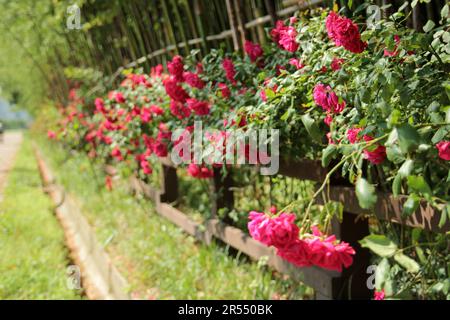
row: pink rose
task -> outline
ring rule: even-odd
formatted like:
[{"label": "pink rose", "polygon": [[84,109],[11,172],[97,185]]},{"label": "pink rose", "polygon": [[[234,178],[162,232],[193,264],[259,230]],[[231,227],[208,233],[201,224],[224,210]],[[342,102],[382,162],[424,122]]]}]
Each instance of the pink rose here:
[{"label": "pink rose", "polygon": [[189,175],[195,178],[204,179],[213,177],[214,174],[212,169],[210,169],[204,166],[197,165],[193,163],[192,163],[190,164],[189,165],[187,171]]},{"label": "pink rose", "polygon": [[298,267],[306,267],[311,266],[310,258],[309,247],[305,241],[297,239],[289,245],[282,249],[277,249],[277,254],[282,258]]},{"label": "pink rose", "polygon": [[395,35],[394,38],[395,44],[393,52],[386,49],[384,49],[384,56],[390,57],[394,57],[398,55],[398,47],[400,43],[400,37],[397,35]]},{"label": "pink rose", "polygon": [[236,71],[234,65],[231,59],[225,58],[223,61],[222,66],[225,71],[226,75],[226,77],[234,86],[236,83],[235,77],[236,73]]},{"label": "pink rose", "polygon": [[167,146],[166,144],[160,141],[156,141],[152,146],[152,149],[156,156],[161,157],[166,157],[168,153]]},{"label": "pink rose", "polygon": [[374,294],[374,300],[385,300],[385,291],[384,289],[380,291],[375,291]]},{"label": "pink rose", "polygon": [[447,161],[450,161],[450,141],[440,141],[440,142],[436,144],[436,148],[438,149],[439,155],[440,158]]},{"label": "pink rose", "polygon": [[56,138],[56,133],[53,131],[49,130],[48,129],[47,134],[48,139],[52,140]]},{"label": "pink rose", "polygon": [[183,73],[184,67],[183,62],[183,58],[177,55],[178,56],[173,57],[172,61],[168,62],[167,64],[167,68],[169,72],[177,82],[183,81]]},{"label": "pink rose", "polygon": [[332,115],[328,114],[327,114],[324,120],[324,123],[328,126],[330,126],[333,120],[333,119]]},{"label": "pink rose", "polygon": [[189,117],[191,113],[191,110],[183,103],[178,101],[172,100],[171,99],[170,108],[171,114],[178,118],[179,119],[183,119]]},{"label": "pink rose", "polygon": [[322,84],[317,84],[313,90],[313,97],[316,104],[322,107],[325,111],[336,114],[341,113],[344,109],[346,105],[345,100],[339,103],[339,99],[337,95],[332,91],[330,86],[326,86]]},{"label": "pink rose", "polygon": [[151,77],[156,78],[156,77],[160,77],[162,75],[163,71],[163,66],[160,64],[159,64],[156,66],[151,68]]},{"label": "pink rose", "polygon": [[117,148],[114,148],[111,152],[111,156],[115,158],[120,161],[123,160],[123,157],[119,148],[115,147]]},{"label": "pink rose", "polygon": [[267,231],[270,238],[271,244],[277,248],[281,249],[285,248],[289,246],[298,239],[299,233],[299,229],[294,222],[296,216],[292,213],[288,214],[286,213],[282,213],[271,220]]},{"label": "pink rose", "polygon": [[151,117],[151,112],[150,108],[149,108],[143,107],[145,108],[142,108],[140,115],[141,120],[143,123],[147,123],[151,120],[152,116]]},{"label": "pink rose", "polygon": [[353,22],[352,20],[345,17],[342,17],[331,11],[326,20],[326,27],[328,34],[329,38],[333,40],[337,46],[343,46],[345,49],[354,53],[359,53],[363,52],[367,45],[366,43],[362,42],[358,28]]},{"label": "pink rose", "polygon": [[151,113],[157,115],[162,115],[164,112],[164,110],[160,107],[156,105],[151,105],[150,108]]},{"label": "pink rose", "polygon": [[343,267],[349,267],[353,262],[353,256],[355,253],[354,249],[346,242],[337,243],[336,238],[333,234],[332,236],[322,239],[323,236],[314,236],[305,240],[308,244],[310,256],[310,260],[312,264],[329,270],[333,270],[341,272]]},{"label": "pink rose", "polygon": [[258,44],[253,43],[250,41],[246,40],[244,44],[244,49],[246,53],[250,58],[251,61],[254,62],[260,57],[263,55],[263,51],[260,45]]},{"label": "pink rose", "polygon": [[334,58],[332,61],[331,65],[331,69],[334,71],[337,71],[341,69],[341,66],[345,60],[343,59]]},{"label": "pink rose", "polygon": [[[375,145],[376,148],[373,150],[369,150],[365,149],[363,152],[365,160],[366,159],[372,163],[376,165],[380,164],[385,160],[386,156],[386,149],[384,146],[380,145]],[[373,137],[366,135],[363,137],[366,142],[373,140]],[[369,148],[374,148],[374,145]]]},{"label": "pink rose", "polygon": [[279,44],[286,50],[290,52],[294,52],[298,50],[299,45],[296,41],[297,32],[294,27],[290,26],[288,26],[280,32],[280,37]]},{"label": "pink rose", "polygon": [[122,92],[115,92],[114,94],[114,98],[117,103],[124,103],[125,101],[125,99]]},{"label": "pink rose", "polygon": [[230,98],[231,94],[230,90],[226,84],[224,83],[218,83],[218,87],[221,91],[222,97],[226,99]]},{"label": "pink rose", "polygon": [[95,102],[96,111],[102,113],[106,112],[104,103],[103,99],[99,98],[97,98],[96,97]]},{"label": "pink rose", "polygon": [[270,223],[270,217],[269,217],[263,213],[260,213],[252,210],[249,214],[248,230],[252,238],[268,246],[272,245],[271,239],[267,230]]},{"label": "pink rose", "polygon": [[265,90],[266,89],[264,89],[260,91],[260,98],[263,100],[261,101],[267,102],[267,96]]},{"label": "pink rose", "polygon": [[140,165],[145,175],[146,174],[152,174],[152,169],[150,165],[147,160],[142,160],[140,163]]},{"label": "pink rose", "polygon": [[279,20],[276,24],[275,28],[271,30],[270,34],[274,42],[281,48],[286,50],[290,52],[294,52],[298,50],[299,45],[296,41],[297,32],[294,27],[285,25],[284,22]]},{"label": "pink rose", "polygon": [[306,65],[302,64],[301,60],[296,58],[292,58],[289,60],[289,64],[293,66],[298,70],[304,68],[305,66]]},{"label": "pink rose", "polygon": [[180,86],[175,78],[171,77],[166,79],[163,82],[164,87],[167,94],[172,99],[176,101],[183,102],[185,102],[188,97],[189,99],[189,96],[184,89]]},{"label": "pink rose", "polygon": [[194,88],[202,89],[205,87],[205,83],[199,78],[197,74],[190,72],[184,72],[183,75],[183,77],[186,83],[190,86]]},{"label": "pink rose", "polygon": [[347,130],[347,138],[351,144],[353,144],[357,142],[359,140],[358,135],[363,129],[361,128],[352,128]]},{"label": "pink rose", "polygon": [[199,101],[193,98],[189,98],[191,99],[187,99],[187,104],[188,108],[192,110],[196,115],[203,116],[208,115],[210,111],[210,105],[205,101]]}]

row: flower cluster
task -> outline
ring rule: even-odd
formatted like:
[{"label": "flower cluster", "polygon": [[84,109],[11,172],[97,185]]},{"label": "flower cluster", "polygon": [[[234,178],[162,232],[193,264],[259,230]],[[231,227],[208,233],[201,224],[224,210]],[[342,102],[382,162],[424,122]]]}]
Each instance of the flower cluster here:
[{"label": "flower cluster", "polygon": [[263,54],[263,50],[259,44],[252,43],[252,42],[247,40],[244,45],[244,49],[247,54],[250,58],[251,61],[254,62],[258,60],[258,58],[262,56]]},{"label": "flower cluster", "polygon": [[326,27],[328,34],[329,38],[333,40],[337,46],[341,46],[350,51],[354,53],[360,53],[364,51],[367,45],[367,44],[361,41],[361,37],[358,28],[352,20],[345,17],[342,17],[333,12],[328,15],[326,22]]},{"label": "flower cluster", "polygon": [[249,215],[248,229],[251,236],[256,240],[268,246],[274,246],[277,250],[277,254],[284,259],[299,267],[316,266],[327,269],[341,272],[343,267],[348,268],[353,262],[354,249],[347,243],[338,241],[334,235],[326,237],[320,232],[315,225],[312,229],[313,233],[299,238],[299,228],[294,222],[295,218],[294,214],[281,213],[279,216],[270,216],[260,212],[252,211]]},{"label": "flower cluster", "polygon": [[326,86],[322,84],[317,84],[313,91],[313,95],[315,103],[320,106],[329,113],[337,114],[342,112],[346,105],[345,101],[339,99],[335,92],[332,91],[330,86]]},{"label": "flower cluster", "polygon": [[299,47],[299,43],[295,40],[298,34],[296,30],[293,26],[285,25],[285,22],[278,20],[276,24],[275,28],[271,30],[270,34],[274,42],[281,48],[287,51],[292,52],[296,52]]},{"label": "flower cluster", "polygon": [[450,141],[445,141],[443,140],[436,144],[436,148],[438,149],[439,155],[440,158],[447,161],[450,161]]},{"label": "flower cluster", "polygon": [[[368,147],[363,151],[364,157],[366,159],[372,163],[376,165],[381,164],[385,160],[386,156],[386,147],[378,144],[375,144]],[[361,128],[352,128],[347,131],[347,138],[350,143],[354,144],[360,141],[359,134],[363,129]],[[374,138],[368,135],[363,135],[363,141],[370,143]]]}]

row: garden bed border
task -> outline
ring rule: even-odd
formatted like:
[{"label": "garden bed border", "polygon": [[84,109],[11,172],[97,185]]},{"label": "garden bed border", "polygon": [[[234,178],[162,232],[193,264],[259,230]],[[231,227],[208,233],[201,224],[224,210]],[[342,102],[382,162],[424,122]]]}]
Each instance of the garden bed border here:
[{"label": "garden bed border", "polygon": [[33,148],[44,190],[48,194],[55,206],[54,211],[63,229],[66,240],[66,244],[69,249],[71,258],[80,269],[81,283],[89,300],[126,300],[130,299],[127,290],[129,286],[126,280],[119,272],[111,261],[103,246],[98,242],[93,229],[83,215],[76,202],[71,196],[66,193],[63,188],[55,183],[56,180],[49,167],[45,161],[39,149],[34,144]]}]

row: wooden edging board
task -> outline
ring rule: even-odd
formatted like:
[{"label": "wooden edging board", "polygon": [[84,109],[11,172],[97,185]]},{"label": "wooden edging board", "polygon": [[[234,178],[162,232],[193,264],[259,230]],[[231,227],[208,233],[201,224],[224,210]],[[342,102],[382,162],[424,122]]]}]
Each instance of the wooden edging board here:
[{"label": "wooden edging board", "polygon": [[193,221],[184,213],[168,203],[161,203],[159,197],[161,193],[133,176],[130,184],[134,191],[141,193],[154,202],[157,213],[170,221],[197,239],[209,244],[213,236],[257,261],[266,256],[268,265],[279,272],[288,275],[295,280],[300,281],[314,288],[320,297],[324,299],[332,299],[332,287],[333,279],[341,277],[339,272],[329,271],[315,267],[299,268],[280,258],[276,253],[274,248],[270,248],[258,242],[239,229],[228,225],[216,219],[212,219],[208,220],[203,224]]},{"label": "wooden edging board", "polygon": [[[410,227],[421,228],[430,231],[444,233],[450,231],[450,222],[449,218],[444,225],[439,226],[440,212],[437,211],[425,201],[421,201],[419,207],[414,213],[407,217],[402,216],[403,207],[408,198],[405,194],[394,197],[392,193],[377,191],[377,202],[374,208],[370,210],[364,209],[360,207],[357,199],[356,193],[353,186],[344,186],[331,183],[329,188],[331,200],[343,203],[345,211],[356,215],[375,214],[379,219],[405,225]],[[286,176],[303,180],[309,180],[317,182],[322,182],[325,178],[327,174],[327,169],[322,167],[320,161],[307,159],[291,161],[285,159],[281,159],[280,164],[280,170],[279,174]],[[175,167],[169,158],[161,158],[160,161],[164,166]],[[317,198],[319,204],[323,204],[322,198]]]},{"label": "wooden edging board", "polygon": [[68,248],[72,259],[80,269],[82,284],[85,290],[87,297],[92,300],[128,300],[130,298],[127,292],[128,285],[126,281],[112,263],[108,255],[101,244],[97,240],[93,229],[83,215],[75,200],[69,195],[64,192],[63,188],[55,183],[55,179],[50,169],[47,165],[38,149],[34,145],[34,151],[44,188],[52,200],[55,205],[55,212],[58,219],[63,228]]}]

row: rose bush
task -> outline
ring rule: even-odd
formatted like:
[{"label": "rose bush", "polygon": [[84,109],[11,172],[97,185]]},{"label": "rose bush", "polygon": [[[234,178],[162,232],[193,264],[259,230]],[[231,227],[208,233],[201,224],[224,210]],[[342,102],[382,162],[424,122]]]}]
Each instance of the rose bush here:
[{"label": "rose bush", "polygon": [[[128,73],[121,84],[104,97],[97,97],[93,103],[72,93],[70,105],[60,110],[63,115],[58,133],[48,134],[52,139],[59,136],[73,145],[82,145],[92,157],[102,158],[109,163],[120,163],[146,176],[152,174],[151,157],[166,157],[180,141],[172,138],[172,132],[178,128],[190,133],[196,120],[201,120],[204,127],[216,129],[221,134],[208,140],[211,144],[220,142],[228,128],[278,128],[281,135],[281,156],[290,159],[322,159],[322,164],[339,173],[355,185],[361,208],[372,209],[376,202],[375,185],[380,190],[409,196],[403,210],[405,217],[411,215],[422,201],[426,201],[440,213],[440,226],[444,225],[450,215],[450,142],[449,19],[443,15],[441,25],[421,33],[404,28],[401,13],[396,13],[387,20],[382,20],[372,29],[360,27],[352,20],[337,13],[319,10],[310,17],[297,16],[285,21],[278,21],[269,34],[273,42],[263,47],[248,40],[245,44],[245,56],[214,50],[201,61],[197,61],[195,52],[189,57],[176,56],[166,65],[167,73],[158,65],[149,75],[138,72]],[[256,212],[250,213],[249,231],[254,238],[267,245],[275,246],[280,256],[299,266],[314,265],[339,271],[351,264],[354,251],[351,247],[314,229],[313,234],[307,232],[314,226],[310,211],[314,198],[304,212],[298,213],[303,222],[298,228],[294,223],[295,215],[283,213],[272,217]],[[223,159],[213,164],[187,164],[189,175],[202,179],[213,177],[213,167],[223,167]],[[406,257],[394,261],[409,272],[404,277],[411,280],[418,271],[414,260]],[[427,241],[441,247],[447,240],[445,236],[422,236],[415,234],[410,238],[417,243],[428,237]],[[385,296],[393,296],[392,283],[384,279],[377,289]],[[326,204],[331,202],[323,191],[329,181],[325,180],[314,196],[324,195]],[[332,215],[328,214],[319,222],[323,230],[327,231]],[[448,281],[441,282],[442,272],[432,276],[448,290]],[[414,251],[424,265],[428,259]],[[191,159],[192,155],[182,154],[183,158]],[[284,212],[296,206],[294,202]],[[364,244],[372,249],[371,241]],[[418,294],[421,289],[415,288],[414,294]]]}]

